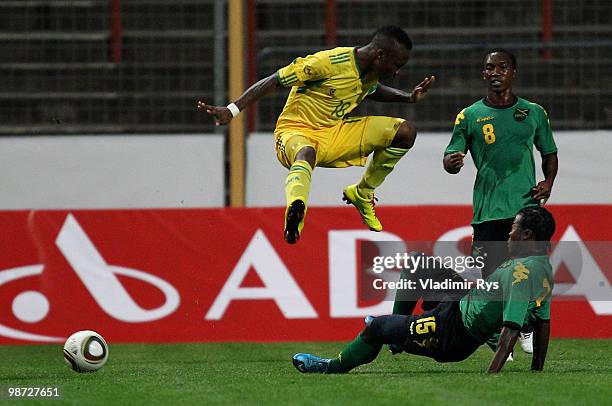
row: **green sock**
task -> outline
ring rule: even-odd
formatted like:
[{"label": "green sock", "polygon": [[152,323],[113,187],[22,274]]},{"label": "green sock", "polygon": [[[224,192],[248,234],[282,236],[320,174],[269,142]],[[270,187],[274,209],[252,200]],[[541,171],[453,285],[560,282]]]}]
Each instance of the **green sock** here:
[{"label": "green sock", "polygon": [[[409,295],[414,295],[417,293],[402,289],[398,289],[395,296],[392,314],[403,315],[411,315],[415,308],[418,300],[409,300],[412,299],[417,299],[415,298],[410,298]],[[404,270],[400,272],[400,280],[410,280],[410,271]]]},{"label": "green sock", "polygon": [[386,177],[393,169],[397,163],[409,150],[409,149],[387,147],[387,148],[374,151],[373,157],[357,187],[359,193],[363,196],[370,196],[376,188],[382,184]]},{"label": "green sock", "polygon": [[362,340],[361,333],[350,343],[346,346],[338,356],[331,361],[328,372],[331,373],[345,373],[358,366],[372,361],[376,358],[383,345],[373,346]]}]

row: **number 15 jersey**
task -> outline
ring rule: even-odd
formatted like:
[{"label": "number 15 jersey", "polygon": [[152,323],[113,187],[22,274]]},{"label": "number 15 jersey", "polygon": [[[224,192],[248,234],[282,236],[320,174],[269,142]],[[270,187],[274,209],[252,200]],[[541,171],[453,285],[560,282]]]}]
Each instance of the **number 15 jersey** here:
[{"label": "number 15 jersey", "polygon": [[373,73],[363,75],[356,57],[356,48],[348,47],[340,47],[329,50],[324,50],[308,56],[295,59],[290,65],[277,70],[277,80],[283,87],[292,87],[283,110],[277,121],[276,131],[288,128],[297,128],[322,129],[334,126],[346,115],[362,102],[365,97],[375,91],[378,86],[378,76]]}]

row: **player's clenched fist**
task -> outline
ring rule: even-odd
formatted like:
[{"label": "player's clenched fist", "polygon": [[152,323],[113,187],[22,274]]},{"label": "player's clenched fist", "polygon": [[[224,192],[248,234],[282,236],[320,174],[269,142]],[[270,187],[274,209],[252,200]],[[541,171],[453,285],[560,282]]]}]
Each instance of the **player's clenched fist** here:
[{"label": "player's clenched fist", "polygon": [[457,152],[446,155],[443,162],[445,170],[450,173],[458,173],[464,164],[464,160],[465,154],[461,152]]},{"label": "player's clenched fist", "polygon": [[227,107],[221,106],[217,106],[209,105],[201,101],[197,101],[197,108],[202,111],[204,111],[215,118],[215,123],[217,126],[222,125],[226,125],[232,120],[233,116],[231,112]]}]

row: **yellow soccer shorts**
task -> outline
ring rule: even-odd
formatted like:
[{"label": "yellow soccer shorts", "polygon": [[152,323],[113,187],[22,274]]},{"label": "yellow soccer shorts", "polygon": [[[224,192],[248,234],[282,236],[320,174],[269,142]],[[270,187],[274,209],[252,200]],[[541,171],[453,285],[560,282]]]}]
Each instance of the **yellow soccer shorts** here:
[{"label": "yellow soccer shorts", "polygon": [[283,126],[275,131],[275,145],[277,156],[282,165],[288,168],[293,164],[296,155],[303,147],[312,147],[316,153],[316,166],[323,167],[333,167],[338,168],[352,166],[364,166],[368,157],[374,150],[388,147],[392,142],[399,127],[403,123],[404,119],[380,116],[367,116],[363,117],[352,117],[341,120],[338,124],[332,127],[321,129],[316,129]]}]

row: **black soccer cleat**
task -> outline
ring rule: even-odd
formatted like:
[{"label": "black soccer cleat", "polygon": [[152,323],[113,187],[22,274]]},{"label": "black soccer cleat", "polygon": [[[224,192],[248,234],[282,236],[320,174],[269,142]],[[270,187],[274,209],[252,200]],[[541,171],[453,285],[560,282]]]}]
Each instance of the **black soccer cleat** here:
[{"label": "black soccer cleat", "polygon": [[300,225],[303,221],[305,213],[305,203],[301,200],[296,200],[290,204],[286,211],[285,220],[284,238],[287,243],[291,244],[295,244],[299,240],[300,234]]}]

